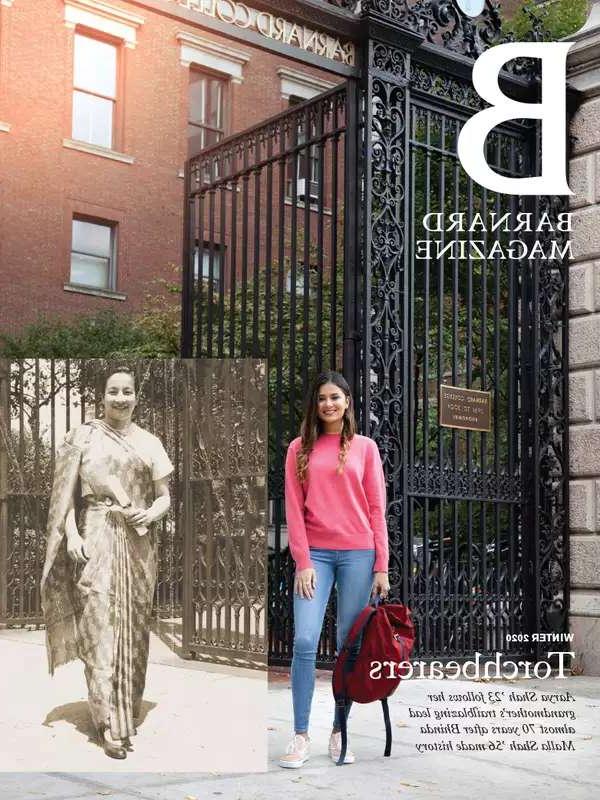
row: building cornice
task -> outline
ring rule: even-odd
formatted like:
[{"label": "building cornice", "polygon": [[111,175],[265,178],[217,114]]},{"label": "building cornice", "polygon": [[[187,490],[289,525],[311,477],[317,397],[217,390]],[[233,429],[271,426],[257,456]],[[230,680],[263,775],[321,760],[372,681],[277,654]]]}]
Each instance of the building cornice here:
[{"label": "building cornice", "polygon": [[585,24],[580,30],[567,39],[574,43],[569,52],[567,60],[567,73],[569,84],[575,89],[581,92],[584,97],[592,97],[600,94],[600,0],[593,0],[589,15]]},{"label": "building cornice", "polygon": [[92,11],[112,19],[117,19],[138,27],[144,24],[145,18],[138,14],[126,10],[120,7],[111,5],[100,0],[64,0],[64,4]]},{"label": "building cornice", "polygon": [[[357,14],[347,9],[342,8],[324,0],[247,0],[247,5],[297,22],[317,27],[321,30],[337,36],[342,36],[352,39],[359,39],[360,20]],[[129,0],[130,4],[177,16],[195,13],[184,7],[178,6],[177,0]]]},{"label": "building cornice", "polygon": [[[138,7],[142,11],[152,11],[185,24],[190,24],[201,33],[206,32],[286,57],[322,69],[345,76],[357,75],[355,42],[360,38],[360,19],[349,11],[315,0],[298,0],[293,2],[267,3],[262,0],[227,0],[227,9],[233,3],[244,18],[248,11],[253,18],[263,12],[274,17],[268,24],[274,26],[274,36],[265,35],[263,24],[260,31],[252,24],[248,26],[226,20],[231,12],[224,15],[213,12],[210,0],[128,0],[129,5]],[[305,50],[297,37],[310,40],[312,45]],[[297,33],[289,33],[295,23],[302,26]],[[326,53],[321,34],[330,40]],[[285,35],[277,28],[285,25]],[[322,45],[315,50],[314,43],[319,41]],[[199,4],[207,2],[206,10]],[[268,17],[262,16],[262,22],[266,23]]]}]

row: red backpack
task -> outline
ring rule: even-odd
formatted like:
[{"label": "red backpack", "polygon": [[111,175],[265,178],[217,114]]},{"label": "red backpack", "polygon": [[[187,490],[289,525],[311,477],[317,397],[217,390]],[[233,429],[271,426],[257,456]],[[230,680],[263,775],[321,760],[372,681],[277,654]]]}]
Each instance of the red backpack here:
[{"label": "red backpack", "polygon": [[[399,667],[404,662],[408,662],[413,648],[415,636],[410,610],[402,604],[380,603],[366,607],[356,619],[337,658],[332,679],[335,701],[340,710],[339,716],[341,728],[341,750],[337,765],[344,764],[347,746],[346,707],[349,701],[368,703],[377,700],[381,701],[386,731],[385,757],[391,754],[392,735],[387,698],[394,692],[407,670],[407,666]],[[353,659],[353,646],[362,634],[358,655]]]}]

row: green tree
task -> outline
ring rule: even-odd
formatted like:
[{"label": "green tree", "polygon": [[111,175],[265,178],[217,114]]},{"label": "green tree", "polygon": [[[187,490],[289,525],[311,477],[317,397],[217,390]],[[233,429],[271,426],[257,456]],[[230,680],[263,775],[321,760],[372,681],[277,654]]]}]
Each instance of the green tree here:
[{"label": "green tree", "polygon": [[509,18],[503,21],[503,32],[512,36],[519,41],[531,40],[538,24],[542,38],[546,41],[555,41],[568,36],[581,28],[586,21],[588,10],[588,0],[551,0],[542,6],[534,0],[526,0],[522,7]]}]

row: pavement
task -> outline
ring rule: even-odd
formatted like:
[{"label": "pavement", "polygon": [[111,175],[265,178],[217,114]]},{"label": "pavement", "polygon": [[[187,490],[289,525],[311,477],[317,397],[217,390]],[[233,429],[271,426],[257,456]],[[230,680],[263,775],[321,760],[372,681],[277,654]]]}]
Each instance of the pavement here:
[{"label": "pavement", "polygon": [[[87,689],[80,660],[58,668],[53,677],[48,674],[43,630],[0,629],[0,772],[66,772],[76,769],[83,772],[109,771],[113,774],[154,771],[164,764],[172,772],[232,772],[230,745],[238,752],[235,771],[244,772],[264,771],[267,754],[265,741],[267,682],[266,672],[183,659],[166,643],[166,638],[151,634],[147,680],[138,735],[131,739],[135,750],[123,762],[108,758],[97,743],[87,704]],[[0,797],[20,797],[16,794],[6,794],[0,778]],[[230,722],[233,718],[239,721],[234,727]]]},{"label": "pavement", "polygon": [[[350,800],[377,797],[406,800],[457,800],[486,793],[495,800],[518,800],[532,794],[548,800],[592,800],[600,796],[600,678],[576,677],[487,682],[415,679],[403,682],[390,701],[394,740],[391,758],[383,758],[384,730],[379,704],[353,707],[350,722],[350,745],[358,757],[355,764],[337,768],[326,756],[332,713],[330,674],[318,676],[311,720],[312,756],[301,770],[281,770],[276,759],[284,750],[290,734],[291,700],[288,674],[272,674],[268,694],[268,718],[265,722],[269,744],[268,772],[232,775],[244,760],[244,748],[259,747],[265,733],[253,739],[242,712],[233,716],[221,705],[216,712],[227,719],[229,734],[228,765],[216,755],[210,771],[180,773],[164,772],[93,772],[89,767],[67,772],[6,773],[0,776],[1,800],[89,800],[108,797],[114,800],[256,800],[335,798]],[[413,716],[444,708],[464,708],[468,706],[495,707],[498,719],[503,709],[563,708],[573,711],[574,721],[550,720],[553,725],[564,724],[574,727],[574,734],[526,736],[539,744],[549,740],[572,740],[574,750],[554,751],[419,752],[416,746],[445,740],[481,742],[503,738],[507,746],[511,736],[439,736],[420,733],[423,724],[443,724]],[[473,697],[469,693],[483,692],[487,702],[433,701],[428,695],[441,693]],[[195,714],[195,736],[202,738],[217,718],[203,714]],[[162,734],[160,751],[155,754],[155,766],[167,764],[176,746],[167,747]],[[172,728],[172,739],[177,747],[186,748],[186,730]],[[569,692],[573,699],[552,703],[541,696]],[[508,702],[510,692],[531,693],[526,701]],[[232,742],[240,726],[246,731],[244,745]],[[75,753],[70,753],[70,771],[78,768]],[[2,748],[10,732],[0,729]],[[249,690],[260,694],[257,680]],[[157,696],[152,689],[147,696],[155,701]]]}]

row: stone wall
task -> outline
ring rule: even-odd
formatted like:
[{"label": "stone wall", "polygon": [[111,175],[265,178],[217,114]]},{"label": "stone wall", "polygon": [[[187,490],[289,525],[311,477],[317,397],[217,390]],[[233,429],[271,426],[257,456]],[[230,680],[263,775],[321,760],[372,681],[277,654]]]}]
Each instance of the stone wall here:
[{"label": "stone wall", "polygon": [[576,666],[588,675],[600,675],[600,69],[597,62],[600,49],[600,0],[595,0],[586,26],[571,39],[576,42],[569,55],[569,83],[582,93],[582,102],[572,121],[573,148],[570,165],[571,207],[573,218],[572,242],[574,259],[570,267],[569,386],[570,460],[570,521],[571,599],[570,629],[574,634],[574,649],[577,655]]}]

